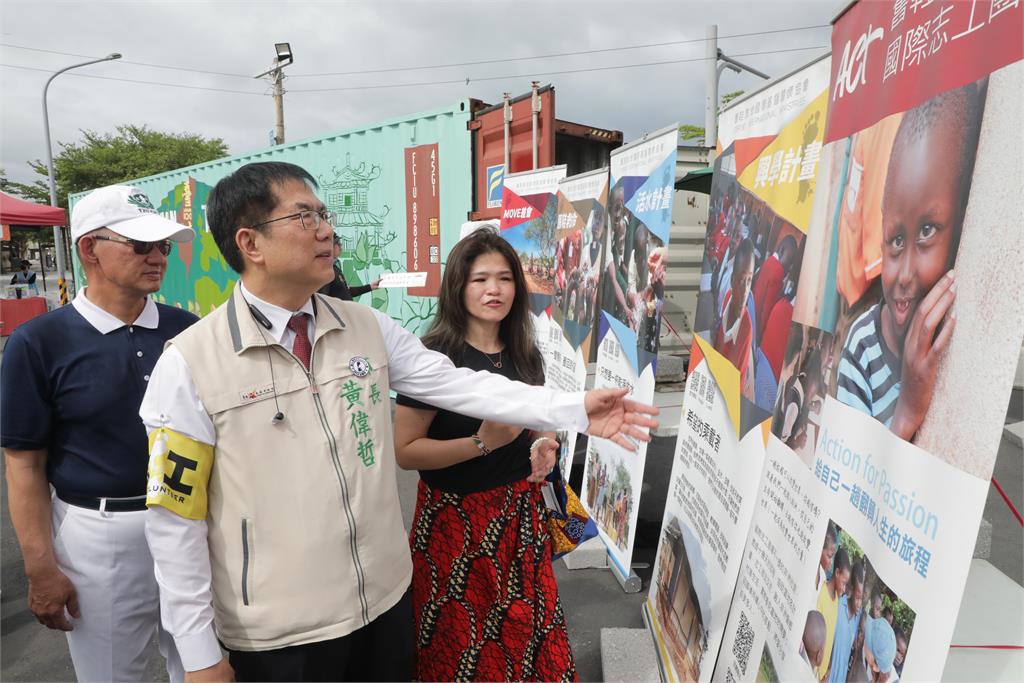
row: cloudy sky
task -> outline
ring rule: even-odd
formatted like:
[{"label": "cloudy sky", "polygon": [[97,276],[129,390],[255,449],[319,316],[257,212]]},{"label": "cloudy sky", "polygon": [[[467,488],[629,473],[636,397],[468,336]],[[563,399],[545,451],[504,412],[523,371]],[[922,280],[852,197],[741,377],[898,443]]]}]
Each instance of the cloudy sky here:
[{"label": "cloudy sky", "polygon": [[[533,78],[556,86],[557,118],[623,131],[627,141],[673,122],[703,124],[705,25],[717,23],[723,51],[775,77],[786,73],[828,50],[829,22],[842,4],[839,0],[808,0],[786,3],[728,0],[714,2],[560,1],[537,3],[490,0],[467,2],[285,2],[174,1],[70,2],[0,0],[0,75],[3,91],[0,107],[0,163],[12,181],[35,179],[25,160],[45,157],[41,104],[43,86],[52,71],[113,52],[123,53],[122,60],[89,66],[62,75],[49,87],[49,114],[53,143],[79,141],[81,129],[107,133],[121,123],[142,124],[166,132],[187,132],[224,139],[234,155],[267,147],[275,117],[269,83],[252,78],[272,64],[275,42],[290,42],[296,60],[286,69],[285,122],[288,142],[451,104],[468,97],[498,104],[503,92],[526,93]],[[720,92],[759,87],[757,77],[724,72]]]}]

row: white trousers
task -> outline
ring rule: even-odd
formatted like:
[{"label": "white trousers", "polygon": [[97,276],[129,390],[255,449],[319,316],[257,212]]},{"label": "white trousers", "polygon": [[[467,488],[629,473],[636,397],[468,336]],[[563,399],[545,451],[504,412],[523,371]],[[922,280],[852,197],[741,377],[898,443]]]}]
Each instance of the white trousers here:
[{"label": "white trousers", "polygon": [[52,501],[55,556],[59,566],[76,588],[81,618],[70,620],[74,630],[67,633],[69,649],[78,681],[91,683],[95,681],[141,681],[147,679],[148,645],[156,628],[159,635],[159,650],[166,660],[167,670],[172,683],[184,681],[184,671],[172,638],[160,625],[158,587],[155,579],[153,562],[144,534],[145,511],[103,512],[70,505],[53,496]]}]

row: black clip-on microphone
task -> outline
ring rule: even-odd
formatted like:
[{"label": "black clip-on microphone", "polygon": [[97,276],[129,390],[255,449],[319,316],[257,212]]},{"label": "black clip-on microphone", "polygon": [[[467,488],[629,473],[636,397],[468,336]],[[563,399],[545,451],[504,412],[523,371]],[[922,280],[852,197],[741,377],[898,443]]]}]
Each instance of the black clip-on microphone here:
[{"label": "black clip-on microphone", "polygon": [[[276,412],[272,418],[271,423],[275,425],[279,424],[284,421],[285,415],[280,409],[276,389],[271,352],[261,329],[260,334],[264,341],[267,353],[272,383],[273,396],[275,404]],[[273,325],[260,310],[253,305],[249,303],[248,308],[253,318],[262,326],[268,330],[272,329]]]}]

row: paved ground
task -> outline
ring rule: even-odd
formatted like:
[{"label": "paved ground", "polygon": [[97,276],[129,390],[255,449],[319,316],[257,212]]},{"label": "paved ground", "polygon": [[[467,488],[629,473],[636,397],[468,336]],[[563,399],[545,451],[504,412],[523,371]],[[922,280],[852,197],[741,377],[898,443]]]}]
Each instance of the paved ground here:
[{"label": "paved ground", "polygon": [[[983,517],[992,524],[992,546],[989,561],[998,569],[1018,584],[1024,585],[1024,544],[1022,540],[1022,528],[1007,504],[994,486],[990,486]],[[1017,511],[1024,514],[1024,451],[1019,443],[1014,443],[1004,435],[1001,441],[992,478],[997,481]],[[1019,389],[1014,389],[1006,418],[1007,423],[1024,421],[1024,393]]]},{"label": "paved ground", "polygon": [[[2,594],[0,604],[0,681],[74,681],[64,635],[38,626],[26,606],[26,587],[20,553],[10,525],[4,482],[2,508],[0,515],[0,557],[2,561]],[[569,571],[558,561],[556,571],[580,679],[584,681],[602,681],[600,654],[600,628],[605,627],[642,628],[641,606],[649,586],[651,568],[636,569],[644,584],[641,594],[625,595],[608,569]],[[674,446],[674,438],[655,439],[650,450],[641,503],[634,563],[653,563]],[[1022,583],[1024,568],[1021,528],[1003,500],[993,489],[986,504],[985,517],[993,524],[992,564],[1018,583]],[[1024,510],[1024,477],[1021,448],[1003,438],[994,474],[1018,510]],[[411,519],[415,496],[416,474],[401,472],[398,484],[407,526]],[[168,680],[154,642],[148,677],[154,681]],[[1021,391],[1015,391],[1007,421],[1019,421],[1022,417]],[[577,464],[570,481],[577,485],[582,472]]]}]

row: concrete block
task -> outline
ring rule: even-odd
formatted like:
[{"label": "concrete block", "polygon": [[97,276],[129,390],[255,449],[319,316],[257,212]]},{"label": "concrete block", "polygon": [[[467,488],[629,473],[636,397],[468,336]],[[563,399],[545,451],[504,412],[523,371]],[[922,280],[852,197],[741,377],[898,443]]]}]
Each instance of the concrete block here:
[{"label": "concrete block", "polygon": [[601,628],[601,657],[604,681],[611,683],[623,682],[636,683],[660,683],[661,679],[657,656],[651,635],[646,628],[637,629],[625,628]]},{"label": "concrete block", "polygon": [[608,566],[607,557],[607,549],[600,537],[594,537],[581,544],[574,550],[561,558],[567,569],[573,570],[577,569],[604,568]]},{"label": "concrete block", "polygon": [[679,356],[667,354],[658,354],[655,378],[656,383],[667,382],[683,382],[686,367],[686,363],[685,359]]},{"label": "concrete block", "polygon": [[992,539],[992,533],[993,529],[992,524],[983,518],[980,524],[976,544],[972,558],[979,559],[988,560],[991,555]]},{"label": "concrete block", "polygon": [[1008,424],[1004,428],[1004,436],[1014,445],[1019,448],[1024,447],[1024,421]]}]

